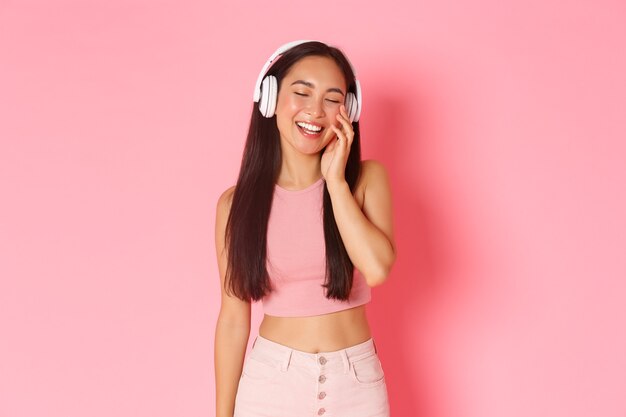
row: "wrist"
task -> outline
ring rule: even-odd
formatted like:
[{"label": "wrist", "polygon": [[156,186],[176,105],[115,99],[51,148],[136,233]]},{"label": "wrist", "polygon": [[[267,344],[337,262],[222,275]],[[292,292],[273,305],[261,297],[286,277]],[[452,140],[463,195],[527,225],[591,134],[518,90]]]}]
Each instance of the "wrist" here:
[{"label": "wrist", "polygon": [[333,180],[326,180],[326,185],[328,190],[330,194],[332,194],[343,189],[345,189],[349,191],[349,186],[346,180],[344,179],[337,179]]}]

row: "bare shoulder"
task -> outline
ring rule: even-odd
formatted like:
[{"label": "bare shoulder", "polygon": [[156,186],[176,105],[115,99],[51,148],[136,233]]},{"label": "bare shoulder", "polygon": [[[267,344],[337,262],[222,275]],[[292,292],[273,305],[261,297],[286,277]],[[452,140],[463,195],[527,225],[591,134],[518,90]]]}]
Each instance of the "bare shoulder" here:
[{"label": "bare shoulder", "polygon": [[216,205],[215,220],[215,229],[216,247],[218,251],[218,257],[222,251],[223,252],[226,245],[225,238],[226,229],[228,218],[230,214],[231,207],[235,188],[233,185],[221,193]]},{"label": "bare shoulder", "polygon": [[215,240],[218,257],[224,255],[226,243],[225,240],[226,227],[232,203],[235,186],[233,186],[223,191],[219,198],[216,205],[215,222]]},{"label": "bare shoulder", "polygon": [[233,185],[222,192],[222,193],[218,199],[217,203],[217,207],[218,211],[229,211],[232,203],[232,199],[235,191],[235,186]]},{"label": "bare shoulder", "polygon": [[362,170],[361,175],[361,186],[364,194],[367,194],[368,188],[375,191],[381,188],[385,189],[389,189],[389,176],[386,167],[380,162],[376,160],[371,159],[367,160],[363,160],[361,163]]},{"label": "bare shoulder", "polygon": [[387,176],[387,170],[384,164],[379,161],[371,159],[361,161],[362,172],[365,177]]}]

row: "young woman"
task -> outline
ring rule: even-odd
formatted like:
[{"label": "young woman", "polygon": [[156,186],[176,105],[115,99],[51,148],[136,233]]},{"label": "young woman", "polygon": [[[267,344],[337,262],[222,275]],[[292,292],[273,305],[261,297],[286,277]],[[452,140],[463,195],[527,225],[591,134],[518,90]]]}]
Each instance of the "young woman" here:
[{"label": "young woman", "polygon": [[[365,307],[371,298],[371,287],[384,283],[395,260],[390,186],[385,168],[374,160],[361,161],[359,125],[361,94],[352,66],[340,50],[317,41],[296,41],[280,47],[266,63],[257,82],[250,125],[237,184],[219,196],[216,214],[216,246],[221,285],[221,307],[215,333],[216,417],[303,417],[307,416],[360,417],[389,417],[388,395],[384,374],[368,324]],[[249,356],[245,357],[250,330],[251,301],[263,302],[264,317]]]}]

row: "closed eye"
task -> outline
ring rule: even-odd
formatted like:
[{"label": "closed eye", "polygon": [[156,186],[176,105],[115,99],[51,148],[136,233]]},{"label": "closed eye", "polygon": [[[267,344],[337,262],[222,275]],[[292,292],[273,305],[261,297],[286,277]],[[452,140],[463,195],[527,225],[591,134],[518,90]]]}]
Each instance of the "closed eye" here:
[{"label": "closed eye", "polygon": [[293,93],[300,96],[308,96],[307,94],[296,92]]}]

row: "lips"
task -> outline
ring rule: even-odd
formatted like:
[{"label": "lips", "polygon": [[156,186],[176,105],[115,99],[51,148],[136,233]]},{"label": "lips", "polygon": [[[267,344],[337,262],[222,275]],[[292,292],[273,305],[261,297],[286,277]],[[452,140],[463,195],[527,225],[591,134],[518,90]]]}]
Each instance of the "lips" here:
[{"label": "lips", "polygon": [[295,123],[298,129],[302,134],[304,136],[308,138],[319,138],[324,130],[322,126],[314,123],[306,122],[302,122],[300,121]]}]

